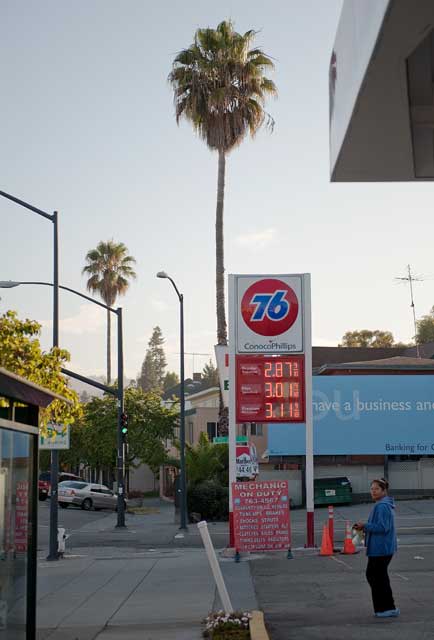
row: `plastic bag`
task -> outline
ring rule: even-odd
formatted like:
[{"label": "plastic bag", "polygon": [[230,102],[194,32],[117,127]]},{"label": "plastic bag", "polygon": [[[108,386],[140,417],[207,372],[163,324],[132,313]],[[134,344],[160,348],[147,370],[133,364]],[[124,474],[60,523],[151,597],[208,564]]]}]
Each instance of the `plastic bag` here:
[{"label": "plastic bag", "polygon": [[353,534],[352,541],[353,545],[356,547],[364,544],[364,534],[362,530],[360,530],[352,529],[352,536]]}]

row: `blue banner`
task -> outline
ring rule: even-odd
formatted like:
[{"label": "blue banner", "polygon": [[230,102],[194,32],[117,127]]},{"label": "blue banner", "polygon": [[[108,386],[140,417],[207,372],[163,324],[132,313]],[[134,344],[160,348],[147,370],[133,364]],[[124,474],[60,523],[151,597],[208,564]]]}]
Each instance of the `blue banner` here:
[{"label": "blue banner", "polygon": [[[363,376],[313,376],[314,451],[315,455],[383,454],[394,455],[434,455],[434,375],[367,375]],[[305,455],[305,424],[268,424],[268,448],[270,456],[283,455]]]}]

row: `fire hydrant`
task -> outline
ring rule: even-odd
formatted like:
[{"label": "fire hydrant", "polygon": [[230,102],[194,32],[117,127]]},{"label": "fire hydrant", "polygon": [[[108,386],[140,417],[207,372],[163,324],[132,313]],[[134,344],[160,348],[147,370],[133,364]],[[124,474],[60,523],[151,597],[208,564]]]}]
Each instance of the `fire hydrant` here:
[{"label": "fire hydrant", "polygon": [[65,550],[65,544],[66,540],[69,536],[66,535],[66,529],[62,527],[58,527],[58,538],[57,536],[58,543],[58,553],[59,557],[63,557]]}]

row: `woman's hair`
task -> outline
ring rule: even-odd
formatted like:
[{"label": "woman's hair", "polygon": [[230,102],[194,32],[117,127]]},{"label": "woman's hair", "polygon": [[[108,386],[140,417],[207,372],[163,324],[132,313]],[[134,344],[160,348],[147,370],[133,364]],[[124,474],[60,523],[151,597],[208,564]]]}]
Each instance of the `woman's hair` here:
[{"label": "woman's hair", "polygon": [[375,483],[384,491],[387,492],[389,488],[389,484],[387,480],[383,478],[379,479],[376,479],[372,480],[371,485]]}]

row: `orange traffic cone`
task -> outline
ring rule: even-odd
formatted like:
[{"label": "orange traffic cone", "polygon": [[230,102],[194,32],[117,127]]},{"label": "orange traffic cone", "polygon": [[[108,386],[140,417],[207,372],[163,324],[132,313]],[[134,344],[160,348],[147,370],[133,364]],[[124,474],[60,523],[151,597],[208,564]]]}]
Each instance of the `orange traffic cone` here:
[{"label": "orange traffic cone", "polygon": [[330,537],[328,525],[324,525],[323,528],[322,543],[321,541],[320,555],[323,556],[328,556],[333,555],[333,549]]},{"label": "orange traffic cone", "polygon": [[354,545],[352,541],[351,528],[350,522],[346,520],[346,532],[345,536],[344,545],[341,553],[344,554],[355,554],[356,550]]}]

